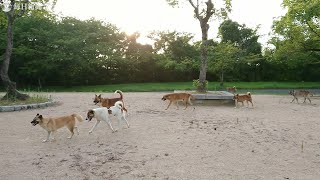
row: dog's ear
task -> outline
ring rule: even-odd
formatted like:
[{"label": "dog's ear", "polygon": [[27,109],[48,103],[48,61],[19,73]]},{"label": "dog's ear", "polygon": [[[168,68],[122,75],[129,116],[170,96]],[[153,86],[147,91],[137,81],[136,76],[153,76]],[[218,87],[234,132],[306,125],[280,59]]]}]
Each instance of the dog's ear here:
[{"label": "dog's ear", "polygon": [[96,97],[97,97],[96,93],[95,96]]},{"label": "dog's ear", "polygon": [[100,95],[97,97],[101,97],[101,93]]},{"label": "dog's ear", "polygon": [[39,116],[39,113],[37,113],[36,116]]}]

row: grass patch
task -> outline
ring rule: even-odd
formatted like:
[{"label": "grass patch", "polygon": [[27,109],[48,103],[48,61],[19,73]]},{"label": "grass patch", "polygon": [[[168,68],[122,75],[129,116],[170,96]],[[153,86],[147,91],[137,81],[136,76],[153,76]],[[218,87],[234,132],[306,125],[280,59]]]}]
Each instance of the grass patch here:
[{"label": "grass patch", "polygon": [[[50,92],[113,92],[118,89],[127,92],[153,92],[162,91],[185,90],[196,90],[193,86],[192,81],[188,82],[175,82],[153,83],[139,83],[117,84],[105,85],[85,86],[81,86],[63,87],[59,86],[53,87],[45,87],[44,90]],[[208,90],[214,91],[215,90],[224,90],[228,87],[236,86],[238,90],[239,89],[311,89],[320,88],[320,82],[225,82],[223,87],[221,87],[219,82],[209,82],[208,86]]]},{"label": "grass patch", "polygon": [[39,95],[34,94],[29,96],[31,97],[29,98],[28,99],[23,101],[21,100],[14,99],[14,100],[9,99],[5,100],[0,100],[0,106],[6,106],[21,105],[32,104],[48,102],[51,98],[46,95],[41,95],[43,94]]}]

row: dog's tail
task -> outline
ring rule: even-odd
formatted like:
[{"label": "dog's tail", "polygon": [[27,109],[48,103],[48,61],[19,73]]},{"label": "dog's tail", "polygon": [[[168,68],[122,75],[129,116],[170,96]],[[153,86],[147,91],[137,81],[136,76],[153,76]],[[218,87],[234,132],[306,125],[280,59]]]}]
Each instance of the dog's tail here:
[{"label": "dog's tail", "polygon": [[74,114],[70,115],[74,118],[75,118],[80,122],[84,121],[83,120],[83,117],[77,114]]},{"label": "dog's tail", "polygon": [[190,94],[188,101],[189,104],[192,105],[193,105],[191,101],[191,100],[195,100],[195,96],[194,96]]},{"label": "dog's tail", "polygon": [[247,95],[251,97],[251,93],[249,92],[247,92]]},{"label": "dog's tail", "polygon": [[123,102],[121,101],[117,101],[115,104],[115,106],[122,110],[123,110],[124,106],[123,107]]},{"label": "dog's tail", "polygon": [[123,94],[121,90],[117,90],[113,93],[119,93],[120,95],[120,99],[123,99]]}]

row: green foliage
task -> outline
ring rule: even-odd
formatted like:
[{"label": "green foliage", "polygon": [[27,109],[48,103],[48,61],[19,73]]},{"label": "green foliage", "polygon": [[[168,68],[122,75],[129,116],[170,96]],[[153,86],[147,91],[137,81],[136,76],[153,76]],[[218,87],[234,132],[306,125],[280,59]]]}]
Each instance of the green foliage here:
[{"label": "green foliage", "polygon": [[[52,86],[45,87],[46,91],[51,92],[90,92],[94,93],[103,92],[113,92],[118,89],[120,89],[124,92],[157,92],[162,91],[185,90],[194,90],[195,86],[190,84],[190,80],[186,82],[176,82],[154,83],[138,83],[116,84],[103,85],[85,86],[76,86],[68,87],[56,86]],[[301,88],[310,89],[314,88],[315,90],[320,88],[320,82],[275,82],[271,81],[269,82],[225,82],[223,86],[228,87],[236,86],[238,90],[245,89],[245,90],[262,89],[296,89]],[[210,81],[207,85],[207,90],[225,90],[225,88],[221,88],[219,82],[214,81]]]},{"label": "green foliage", "polygon": [[[193,82],[193,86],[196,90],[200,87],[202,86],[202,85],[199,79],[194,79]],[[207,90],[209,86],[209,82],[210,81],[206,80],[205,81],[204,89]]]},{"label": "green foliage", "polygon": [[229,43],[222,43],[224,42],[220,43],[216,46],[210,46],[209,49],[209,61],[208,70],[216,73],[223,74],[224,72],[228,72],[233,71],[235,67],[241,63],[240,60],[241,60],[238,55],[240,54],[240,49],[234,46],[233,44]]},{"label": "green foliage", "polygon": [[[201,42],[194,42],[193,35],[181,32],[153,32],[149,36],[155,43],[145,45],[138,43],[139,33],[127,35],[112,24],[93,19],[83,21],[70,17],[58,17],[49,13],[31,12],[16,20],[14,30],[14,47],[9,72],[10,77],[19,84],[18,88],[25,87],[37,87],[55,85],[64,86],[110,84],[141,82],[165,82],[190,81],[199,78]],[[319,29],[317,23],[318,11],[313,10],[318,8],[317,1],[311,1],[310,5],[301,2],[293,4],[286,0],[284,4],[292,10],[274,24],[274,36],[269,42],[276,47],[264,50],[264,56],[261,55],[261,45],[257,42],[258,36],[255,29],[251,29],[230,20],[224,21],[219,28],[219,34],[222,41],[218,42],[208,39],[208,66],[207,79],[211,82],[220,80],[226,84],[230,81],[273,81],[277,80],[288,81],[319,81],[320,74],[318,45],[319,39],[317,35]],[[0,62],[2,61],[5,48],[6,25],[4,13],[0,13]],[[302,7],[306,9],[306,14],[303,13]],[[307,24],[303,19],[308,20]]]},{"label": "green foliage", "polygon": [[274,35],[270,42],[276,49],[274,54],[274,58],[279,61],[286,61],[288,65],[293,66],[301,66],[301,64],[307,65],[308,64],[320,64],[320,23],[319,19],[320,15],[320,1],[318,0],[303,1],[295,0],[283,0],[283,6],[288,9],[287,13],[282,17],[278,20],[274,21],[273,27],[273,31]]},{"label": "green foliage", "polygon": [[221,42],[225,43],[229,42],[233,44],[244,51],[244,55],[255,54],[261,54],[261,49],[262,49],[261,45],[258,41],[259,35],[257,35],[257,29],[259,28],[253,29],[248,28],[244,25],[241,25],[231,20],[227,20],[223,22],[222,23],[219,28],[219,33],[218,33],[221,38]]},{"label": "green foliage", "polygon": [[40,103],[44,103],[49,101],[50,99],[51,101],[51,97],[48,96],[44,94],[29,94],[30,97],[25,100],[11,99],[1,99],[0,102],[0,106],[5,106],[20,105],[31,104]]},{"label": "green foliage", "polygon": [[273,37],[268,41],[272,46],[272,48],[266,50],[268,55],[269,61],[275,68],[280,69],[281,73],[277,74],[275,78],[285,80],[319,80],[320,74],[320,24],[319,20],[320,14],[320,1],[318,0],[303,1],[295,0],[284,0],[283,5],[287,10],[286,14],[273,22]]},{"label": "green foliage", "polygon": [[210,47],[209,52],[210,56],[209,71],[219,73],[221,84],[223,84],[224,79],[224,75],[233,74],[239,76],[228,77],[227,75],[226,79],[230,80],[241,80],[245,79],[253,81],[261,78],[258,74],[262,67],[261,65],[265,64],[261,54],[262,45],[258,41],[259,35],[257,35],[257,29],[252,29],[248,28],[244,25],[241,25],[231,20],[226,20],[220,25],[219,30],[219,36],[221,39],[221,43],[215,46]]}]

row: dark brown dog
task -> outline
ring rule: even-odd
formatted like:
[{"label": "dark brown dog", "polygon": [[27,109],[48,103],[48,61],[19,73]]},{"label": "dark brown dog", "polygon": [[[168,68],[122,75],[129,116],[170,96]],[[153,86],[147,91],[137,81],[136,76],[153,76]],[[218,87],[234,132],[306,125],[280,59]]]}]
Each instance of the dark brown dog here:
[{"label": "dark brown dog", "polygon": [[237,90],[235,86],[231,87],[227,87],[227,91],[231,93],[235,94]]},{"label": "dark brown dog", "polygon": [[[118,90],[116,90],[115,93],[119,93],[120,95],[120,97],[118,98],[102,98],[101,94],[99,95],[95,95],[95,98],[93,102],[96,104],[101,103],[99,104],[103,107],[111,108],[109,107],[114,106],[117,101],[122,101],[124,105],[123,99],[123,95],[122,91]],[[123,110],[127,112],[127,110],[124,106],[123,109]]]},{"label": "dark brown dog", "polygon": [[248,93],[244,95],[240,95],[238,94],[234,95],[234,98],[233,98],[236,102],[236,108],[239,101],[240,102],[241,102],[244,107],[244,101],[248,102],[247,103],[247,108],[249,105],[248,101],[249,102],[252,104],[252,108],[253,106],[251,94],[250,92],[246,92]]},{"label": "dark brown dog", "polygon": [[296,100],[298,104],[298,97],[302,97],[304,98],[304,102],[303,103],[307,102],[306,101],[307,98],[311,104],[311,101],[309,97],[312,97],[313,95],[314,94],[309,91],[305,90],[292,90],[288,92],[290,93],[289,94],[293,96],[294,97],[292,101],[291,100],[291,104],[294,100]]},{"label": "dark brown dog", "polygon": [[185,104],[185,108],[184,108],[185,110],[188,106],[188,104],[192,105],[191,100],[191,99],[195,99],[194,98],[191,94],[187,93],[170,93],[172,94],[167,94],[162,97],[163,102],[164,101],[167,100],[171,101],[170,102],[167,107],[166,110],[167,110],[172,103],[173,102],[175,102],[177,107],[177,109],[179,109],[178,104],[179,101],[183,101]]}]

